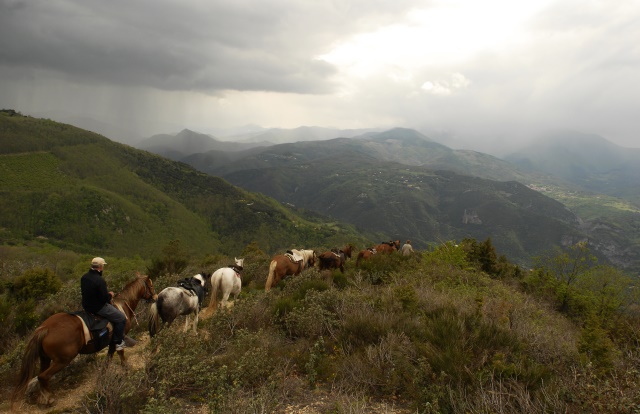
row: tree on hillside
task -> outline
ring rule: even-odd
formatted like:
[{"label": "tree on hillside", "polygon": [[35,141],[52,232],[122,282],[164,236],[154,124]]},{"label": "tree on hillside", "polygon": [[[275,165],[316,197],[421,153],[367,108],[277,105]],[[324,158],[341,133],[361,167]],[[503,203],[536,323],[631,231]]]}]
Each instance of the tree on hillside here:
[{"label": "tree on hillside", "polygon": [[549,255],[536,259],[539,263],[538,267],[542,268],[553,276],[560,284],[558,292],[560,302],[559,306],[561,311],[566,312],[569,308],[571,298],[573,297],[576,283],[597,265],[597,258],[591,254],[586,242],[580,242],[564,250],[559,247],[554,248]]},{"label": "tree on hillside", "polygon": [[469,261],[478,265],[480,270],[491,275],[499,275],[498,256],[492,242],[490,237],[484,241],[479,243],[474,239],[470,238],[466,238],[461,242],[466,252]]},{"label": "tree on hillside", "polygon": [[630,277],[626,275],[620,270],[610,266],[596,266],[579,279],[578,284],[583,294],[589,302],[592,312],[603,328],[609,328],[613,322],[614,318],[635,303],[638,303],[636,283]]},{"label": "tree on hillside", "polygon": [[164,273],[172,275],[174,274],[178,274],[184,270],[189,262],[189,257],[187,253],[184,249],[180,240],[173,240],[161,250],[163,255],[161,258],[152,259],[152,264],[147,269],[148,276],[156,277]]}]

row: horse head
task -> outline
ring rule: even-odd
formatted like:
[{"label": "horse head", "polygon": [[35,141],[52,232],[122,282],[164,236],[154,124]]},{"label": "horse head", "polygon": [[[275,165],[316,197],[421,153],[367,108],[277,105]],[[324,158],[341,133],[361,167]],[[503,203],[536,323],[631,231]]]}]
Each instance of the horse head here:
[{"label": "horse head", "polygon": [[351,258],[353,248],[356,247],[352,244],[350,243],[346,245],[341,251],[347,258]]},{"label": "horse head", "polygon": [[234,257],[235,266],[239,267],[241,270],[243,267],[244,258],[239,259]]},{"label": "horse head", "polygon": [[142,275],[138,274],[138,278],[143,280],[145,291],[142,297],[147,303],[154,303],[157,299],[157,295],[155,292],[151,278],[147,275]]}]

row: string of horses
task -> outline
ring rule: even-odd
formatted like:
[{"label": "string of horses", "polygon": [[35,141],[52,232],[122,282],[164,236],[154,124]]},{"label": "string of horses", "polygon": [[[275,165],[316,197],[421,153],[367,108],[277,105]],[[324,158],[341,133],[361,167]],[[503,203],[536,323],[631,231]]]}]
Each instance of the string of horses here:
[{"label": "string of horses", "polygon": [[[18,378],[18,382],[11,396],[12,408],[27,394],[36,393],[36,403],[43,406],[51,406],[56,402],[49,384],[52,377],[72,362],[77,355],[96,353],[102,349],[101,343],[109,343],[107,362],[117,351],[122,365],[126,362],[124,350],[116,350],[114,344],[110,343],[111,332],[110,328],[92,330],[89,325],[91,318],[81,312],[60,312],[49,317],[36,329],[27,343]],[[170,326],[178,316],[185,315],[184,332],[188,330],[190,323],[196,333],[199,314],[206,291],[207,282],[211,283],[211,299],[207,308],[212,312],[227,307],[230,296],[236,300],[241,291],[244,259],[234,258],[234,264],[217,270],[211,274],[203,272],[178,282],[178,286],[167,287],[156,295],[152,280],[146,275],[136,275],[113,300],[113,305],[124,311],[126,318],[125,336],[131,328],[131,320],[136,318],[135,311],[141,299],[151,303],[148,329],[151,337],[157,334],[162,327]],[[319,270],[339,269],[343,273],[346,260],[351,258],[354,246],[349,244],[341,249],[333,249],[319,255],[313,250],[307,249],[299,250],[293,249],[273,257],[269,265],[269,271],[265,285],[266,293],[286,277],[298,275],[318,263]],[[356,261],[356,267],[376,254],[386,254],[400,250],[400,240],[395,240],[370,247],[359,252]],[[95,336],[103,333],[109,334],[109,340]]]}]

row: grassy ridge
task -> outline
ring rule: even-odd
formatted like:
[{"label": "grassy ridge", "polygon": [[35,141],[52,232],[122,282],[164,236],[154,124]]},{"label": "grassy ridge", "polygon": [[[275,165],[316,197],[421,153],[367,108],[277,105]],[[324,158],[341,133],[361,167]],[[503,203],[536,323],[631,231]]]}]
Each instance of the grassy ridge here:
[{"label": "grassy ridge", "polygon": [[[534,413],[557,412],[614,413],[639,410],[637,339],[640,326],[633,308],[638,302],[613,286],[628,287],[629,279],[612,272],[607,291],[586,287],[595,268],[583,269],[568,293],[550,267],[527,272],[497,258],[490,244],[464,241],[458,245],[448,243],[412,256],[378,255],[358,268],[350,260],[345,273],[308,270],[299,276],[287,279],[266,295],[263,289],[271,257],[256,252],[246,256],[241,298],[231,308],[200,320],[198,335],[183,334],[181,322],[161,331],[158,336],[139,345],[146,364],[123,370],[111,363],[74,410],[124,413],[202,411],[226,413],[263,412],[283,413],[312,404],[322,412],[369,412],[428,413],[505,412]],[[9,333],[15,319],[1,327],[5,343],[0,372],[2,396],[8,395],[11,375],[18,367],[25,337]],[[78,276],[84,268],[77,266],[76,275],[32,310],[35,319],[79,304]],[[53,392],[59,392],[101,364],[104,355],[83,357],[56,375]],[[137,263],[111,257],[106,277],[116,290],[124,285]],[[161,276],[153,281],[157,291],[203,269],[204,263],[191,262],[182,274]],[[23,257],[13,250],[4,254],[8,267],[18,268]],[[209,271],[228,264],[231,258],[220,257],[204,265]],[[559,294],[569,293],[568,308],[559,312]],[[147,327],[144,322],[130,333],[134,337],[143,339]],[[141,304],[138,320],[146,321],[148,306]],[[40,259],[51,258],[51,252],[39,251]],[[78,261],[78,257],[67,256],[66,261]],[[11,307],[0,306],[0,312]]]}]

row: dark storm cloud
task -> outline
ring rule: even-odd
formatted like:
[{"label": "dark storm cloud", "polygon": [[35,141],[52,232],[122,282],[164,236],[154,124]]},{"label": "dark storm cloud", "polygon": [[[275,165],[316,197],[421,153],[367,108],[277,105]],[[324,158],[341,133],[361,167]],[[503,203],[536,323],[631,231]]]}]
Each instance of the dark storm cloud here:
[{"label": "dark storm cloud", "polygon": [[[334,89],[329,79],[335,72],[335,68],[325,62],[315,59],[331,37],[389,19],[392,2],[364,18],[355,12],[367,2],[321,2],[317,4],[292,1],[267,2],[255,1],[140,1],[64,0],[30,1],[4,0],[0,3],[0,65],[53,71],[76,82],[145,86],[167,90],[196,90],[208,92],[227,89],[305,93],[324,93]],[[395,13],[400,12],[403,4],[396,2]]]}]

